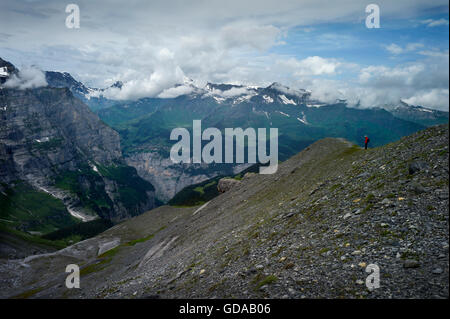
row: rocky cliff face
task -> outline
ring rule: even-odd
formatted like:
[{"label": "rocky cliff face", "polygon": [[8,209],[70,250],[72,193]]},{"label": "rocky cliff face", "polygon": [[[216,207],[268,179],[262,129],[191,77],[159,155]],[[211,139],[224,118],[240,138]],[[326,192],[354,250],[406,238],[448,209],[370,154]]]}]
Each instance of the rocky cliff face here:
[{"label": "rocky cliff face", "polygon": [[14,188],[18,181],[25,182],[38,191],[47,193],[62,201],[71,215],[84,221],[99,217],[117,221],[136,215],[154,207],[154,189],[152,185],[138,177],[135,169],[127,166],[122,157],[119,137],[117,133],[106,125],[66,88],[46,87],[26,90],[10,89],[2,87],[0,91],[0,189],[5,197],[6,190]]},{"label": "rocky cliff face", "polygon": [[157,198],[163,201],[167,201],[174,197],[176,194],[187,186],[199,183],[220,175],[232,175],[238,173],[250,165],[248,164],[226,165],[190,164],[174,164],[171,159],[156,152],[144,152],[131,154],[125,158],[127,164],[137,169],[139,176],[155,185],[155,193]]}]

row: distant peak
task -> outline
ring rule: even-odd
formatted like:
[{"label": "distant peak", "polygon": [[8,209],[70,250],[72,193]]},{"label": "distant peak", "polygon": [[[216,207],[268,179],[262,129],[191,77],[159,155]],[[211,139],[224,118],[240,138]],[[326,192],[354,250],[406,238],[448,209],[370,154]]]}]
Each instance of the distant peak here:
[{"label": "distant peak", "polygon": [[19,70],[11,63],[7,61],[0,58],[0,71],[3,75],[3,79],[4,78],[13,74],[17,73]]},{"label": "distant peak", "polygon": [[110,86],[112,88],[117,88],[122,89],[123,85],[123,82],[121,81],[117,81]]},{"label": "distant peak", "polygon": [[265,89],[267,90],[271,90],[275,91],[279,93],[300,97],[304,96],[306,94],[311,94],[311,92],[303,89],[292,89],[289,87],[278,82],[274,82]]},{"label": "distant peak", "polygon": [[273,82],[272,84],[267,87],[267,88],[272,89],[280,90],[281,89],[287,90],[291,89],[287,86],[280,84],[282,83],[277,82]]},{"label": "distant peak", "polygon": [[227,91],[233,88],[240,88],[244,87],[243,85],[231,84],[217,84],[208,82],[205,87],[206,90],[210,91],[214,90]]}]

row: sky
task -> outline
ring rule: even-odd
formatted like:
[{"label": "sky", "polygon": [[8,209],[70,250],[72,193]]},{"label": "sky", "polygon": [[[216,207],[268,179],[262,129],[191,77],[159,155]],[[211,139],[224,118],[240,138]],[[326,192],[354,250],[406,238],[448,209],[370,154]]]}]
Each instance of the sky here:
[{"label": "sky", "polygon": [[[449,18],[448,1],[438,0],[355,1],[293,0],[230,0],[226,1],[204,0],[100,1],[84,0],[67,2],[59,0],[1,0],[0,5],[0,56],[24,70],[32,65],[42,70],[70,72],[75,78],[92,87],[105,88],[119,80],[125,83],[121,92],[111,91],[111,98],[124,99],[137,99],[143,97],[167,97],[168,90],[181,94],[190,91],[186,85],[175,90],[169,89],[189,78],[201,86],[208,82],[266,86],[273,82],[279,82],[294,88],[312,90],[312,96],[324,102],[347,99],[350,104],[366,107],[398,104],[400,100],[411,104],[449,111]],[[377,4],[380,10],[380,28],[366,28],[366,6],[372,3]],[[66,28],[66,6],[71,3],[78,5],[80,12],[80,28]]]}]

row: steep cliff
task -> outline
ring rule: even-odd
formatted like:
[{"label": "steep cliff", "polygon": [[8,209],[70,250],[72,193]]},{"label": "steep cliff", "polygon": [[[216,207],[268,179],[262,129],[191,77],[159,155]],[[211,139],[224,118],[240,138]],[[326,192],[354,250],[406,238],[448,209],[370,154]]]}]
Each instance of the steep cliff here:
[{"label": "steep cliff", "polygon": [[174,164],[169,157],[165,157],[156,152],[142,152],[130,154],[125,158],[126,163],[135,168],[140,176],[154,185],[155,189],[155,194],[157,198],[163,201],[168,201],[187,186],[199,183],[221,175],[234,175],[251,165],[247,164],[217,164],[209,165],[204,163],[200,164],[187,163],[181,164]]},{"label": "steep cliff", "polygon": [[[70,215],[79,220],[88,221],[99,217],[115,221],[122,220],[139,214],[154,207],[154,187],[139,177],[134,168],[127,166],[121,155],[119,135],[106,125],[66,88],[45,87],[22,90],[2,86],[0,90],[0,198],[1,218],[17,228],[28,230],[50,230],[71,224]],[[47,213],[40,219],[30,206],[32,201],[19,196],[32,193],[37,197],[56,201],[55,205],[63,203],[62,209],[55,209],[50,218]],[[54,222],[52,228],[46,228],[49,217],[51,221],[68,219],[62,223]]]}]

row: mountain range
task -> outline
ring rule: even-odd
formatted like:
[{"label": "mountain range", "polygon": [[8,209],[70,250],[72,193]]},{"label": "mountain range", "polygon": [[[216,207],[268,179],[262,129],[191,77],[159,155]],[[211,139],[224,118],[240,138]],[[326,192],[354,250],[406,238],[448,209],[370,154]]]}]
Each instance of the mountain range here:
[{"label": "mountain range", "polygon": [[[192,121],[200,119],[204,127],[215,127],[221,130],[230,127],[279,128],[279,160],[284,161],[316,141],[326,137],[341,137],[360,145],[365,134],[369,136],[373,147],[390,143],[431,125],[448,122],[448,113],[411,105],[401,102],[397,105],[363,109],[349,106],[342,99],[330,104],[313,99],[310,91],[290,88],[278,83],[263,87],[208,83],[203,87],[196,86],[192,80],[187,79],[174,88],[183,87],[185,93],[177,96],[151,97],[125,101],[112,99],[109,90],[121,90],[126,83],[118,82],[105,89],[90,88],[67,73],[47,71],[44,76],[49,86],[23,90],[4,87],[0,89],[0,161],[2,169],[0,173],[2,214],[2,224],[12,226],[17,229],[45,234],[66,227],[72,227],[81,221],[89,221],[99,218],[116,222],[139,214],[161,202],[166,202],[185,189],[183,197],[192,191],[192,185],[205,185],[220,176],[233,176],[250,167],[250,164],[173,164],[169,157],[169,151],[174,142],[169,139],[171,129],[179,127],[192,128]],[[31,204],[36,197],[49,203],[36,217],[32,212],[35,208]],[[5,66],[11,75],[18,75],[20,71],[7,61],[0,60],[0,67]]]}]

